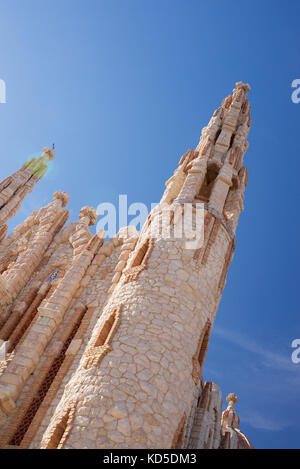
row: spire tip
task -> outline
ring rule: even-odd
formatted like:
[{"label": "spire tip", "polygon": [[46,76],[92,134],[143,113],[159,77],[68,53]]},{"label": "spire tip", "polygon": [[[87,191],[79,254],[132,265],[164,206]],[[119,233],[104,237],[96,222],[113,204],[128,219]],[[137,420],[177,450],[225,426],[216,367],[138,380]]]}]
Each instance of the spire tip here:
[{"label": "spire tip", "polygon": [[249,84],[245,84],[242,82],[237,82],[236,84],[236,88],[238,89],[242,89],[246,92],[250,91],[251,89],[250,85]]},{"label": "spire tip", "polygon": [[230,404],[231,402],[233,405],[237,403],[238,402],[238,398],[236,394],[232,393],[231,393],[226,397],[226,401]]}]

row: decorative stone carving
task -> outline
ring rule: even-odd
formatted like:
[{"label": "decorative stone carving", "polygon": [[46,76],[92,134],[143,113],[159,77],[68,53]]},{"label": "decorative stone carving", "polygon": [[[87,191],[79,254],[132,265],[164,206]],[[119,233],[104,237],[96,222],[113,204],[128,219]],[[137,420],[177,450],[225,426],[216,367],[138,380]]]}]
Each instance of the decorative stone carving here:
[{"label": "decorative stone carving", "polygon": [[96,209],[92,207],[85,206],[81,208],[79,218],[81,222],[86,224],[89,225],[95,225],[97,220],[98,216]]},{"label": "decorative stone carving", "polygon": [[60,201],[61,205],[61,207],[63,207],[67,206],[70,196],[65,192],[59,190],[55,192],[53,196],[55,202],[55,200]]}]

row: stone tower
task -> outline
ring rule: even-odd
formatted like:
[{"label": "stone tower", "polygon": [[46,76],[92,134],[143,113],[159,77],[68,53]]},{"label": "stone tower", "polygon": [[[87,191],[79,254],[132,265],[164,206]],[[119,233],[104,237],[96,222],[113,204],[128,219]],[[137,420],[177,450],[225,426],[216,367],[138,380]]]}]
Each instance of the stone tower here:
[{"label": "stone tower", "polygon": [[54,158],[55,153],[54,149],[44,148],[42,154],[39,158],[33,158],[26,162],[20,169],[10,176],[3,180],[0,184],[0,242],[6,235],[7,229],[6,222],[15,215],[20,208],[23,200],[33,189],[35,185],[44,175],[47,169],[47,163]]},{"label": "stone tower", "polygon": [[[104,232],[93,236],[87,226],[96,222],[96,214],[93,208],[83,207],[78,221],[62,228],[68,215],[65,207],[68,197],[64,192],[56,192],[54,201],[33,214],[0,244],[0,264],[3,268],[0,280],[3,296],[0,336],[8,352],[0,373],[0,446],[10,448],[232,448],[252,447],[238,427],[240,421],[234,411],[235,395],[230,395],[228,409],[222,414],[222,397],[217,384],[204,382],[202,372],[210,334],[235,246],[235,233],[247,182],[247,171],[243,164],[243,156],[248,147],[247,138],[250,126],[250,106],[246,96],[250,86],[238,82],[232,96],[228,96],[203,130],[198,146],[184,154],[166,188],[160,203],[150,214],[140,234],[132,227],[124,228],[111,240],[104,242]],[[203,234],[196,243],[187,244],[187,236],[177,236],[180,224],[189,224],[190,232],[196,227],[194,218],[186,221],[185,214],[189,209],[195,215],[200,204],[203,209]]]}]

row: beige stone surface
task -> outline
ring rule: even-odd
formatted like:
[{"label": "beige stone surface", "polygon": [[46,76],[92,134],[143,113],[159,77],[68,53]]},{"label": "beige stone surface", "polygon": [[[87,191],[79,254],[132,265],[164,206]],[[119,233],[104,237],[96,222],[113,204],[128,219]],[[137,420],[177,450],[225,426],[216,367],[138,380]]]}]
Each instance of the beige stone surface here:
[{"label": "beige stone surface", "polygon": [[[250,126],[250,106],[246,96],[249,86],[238,82],[232,94],[227,97],[202,132],[198,146],[183,155],[172,177],[168,180],[160,203],[150,214],[140,234],[132,227],[124,228],[112,239],[104,242],[105,232],[92,236],[89,226],[96,223],[96,210],[86,206],[81,209],[78,220],[66,226],[68,195],[60,190],[55,193],[53,201],[33,213],[7,237],[5,224],[38,179],[29,169],[36,166],[35,160],[0,183],[0,339],[9,344],[6,359],[0,363],[0,447],[45,448],[242,448],[252,446],[238,428],[239,420],[234,411],[234,395],[229,402],[229,408],[222,414],[222,395],[216,383],[205,383],[202,372],[211,331],[235,246],[235,230],[243,207],[244,193],[247,183],[247,171],[243,164],[243,156],[248,147],[247,138]],[[204,203],[204,238],[202,244],[187,248],[187,238],[176,236],[184,215],[183,208],[185,203],[195,204]],[[51,150],[45,149],[41,162],[44,166]],[[160,225],[168,213],[169,219],[162,232]],[[187,221],[189,231],[194,227],[194,222]]]}]

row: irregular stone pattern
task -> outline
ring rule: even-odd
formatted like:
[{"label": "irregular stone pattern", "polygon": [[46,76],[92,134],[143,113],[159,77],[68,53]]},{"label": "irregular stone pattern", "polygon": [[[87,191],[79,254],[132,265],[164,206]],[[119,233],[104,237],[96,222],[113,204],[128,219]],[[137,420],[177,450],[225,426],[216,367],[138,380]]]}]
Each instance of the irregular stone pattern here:
[{"label": "irregular stone pattern", "polygon": [[[54,150],[44,149],[40,159],[30,161],[0,184],[0,345],[6,349],[6,358],[0,364],[0,448],[252,448],[251,444],[239,429],[239,419],[234,409],[237,398],[233,393],[228,396],[228,408],[222,413],[222,396],[217,384],[203,381],[202,372],[210,334],[235,246],[235,233],[247,183],[247,171],[243,164],[243,156],[248,147],[247,137],[250,127],[250,105],[246,97],[250,87],[240,82],[213,115],[207,127],[203,129],[198,147],[183,154],[173,176],[168,180],[160,204],[153,209],[139,235],[133,227],[122,228],[114,238],[105,241],[105,232],[93,236],[88,226],[96,223],[97,214],[94,208],[83,206],[77,221],[64,226],[68,217],[67,204],[69,196],[60,190],[55,193],[53,201],[33,213],[6,238],[6,223],[18,210],[24,198],[46,171],[48,161],[54,157]],[[202,245],[187,248],[186,238],[178,238],[174,233],[182,221],[184,204],[204,203],[204,240]],[[160,229],[166,210],[170,215],[168,221],[169,237]]]}]

